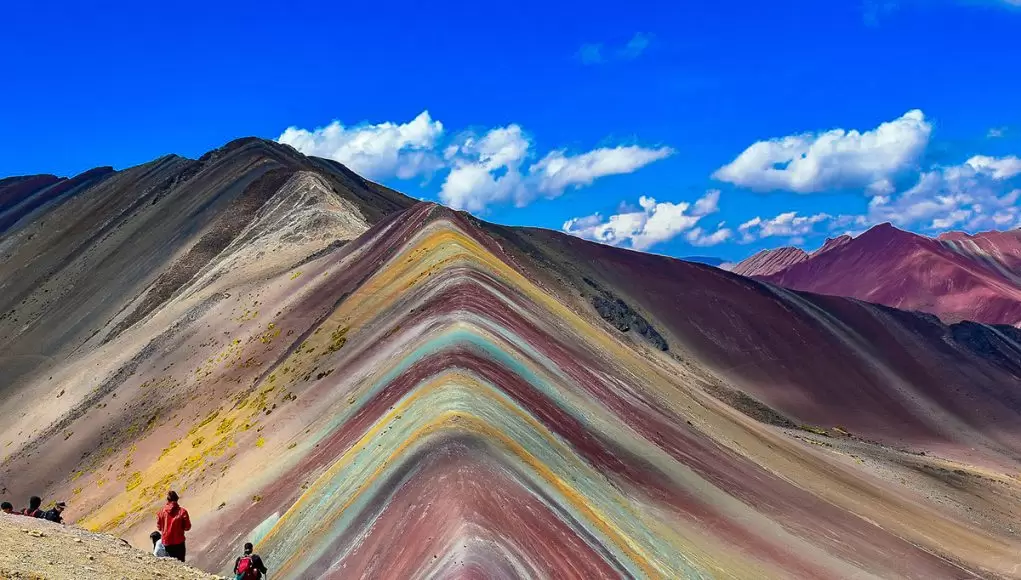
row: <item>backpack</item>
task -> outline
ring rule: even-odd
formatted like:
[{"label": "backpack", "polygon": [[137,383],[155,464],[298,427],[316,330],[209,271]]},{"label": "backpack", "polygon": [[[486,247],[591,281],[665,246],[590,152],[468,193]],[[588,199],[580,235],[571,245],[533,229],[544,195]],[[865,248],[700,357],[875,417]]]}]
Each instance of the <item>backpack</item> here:
[{"label": "backpack", "polygon": [[237,566],[236,580],[257,580],[260,576],[260,572],[255,567],[251,555],[245,556],[240,559]]},{"label": "backpack", "polygon": [[26,508],[22,511],[22,515],[37,518],[44,518],[44,512],[39,509],[31,510],[30,508]]}]

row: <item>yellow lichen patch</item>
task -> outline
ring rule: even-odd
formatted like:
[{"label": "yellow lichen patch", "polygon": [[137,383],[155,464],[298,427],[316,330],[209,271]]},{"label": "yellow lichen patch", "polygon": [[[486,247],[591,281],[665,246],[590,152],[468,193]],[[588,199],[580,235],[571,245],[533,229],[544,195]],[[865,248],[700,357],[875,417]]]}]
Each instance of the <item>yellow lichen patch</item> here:
[{"label": "yellow lichen patch", "polygon": [[[127,527],[135,524],[140,513],[149,507],[155,507],[168,489],[184,490],[202,480],[212,458],[224,456],[229,449],[236,446],[234,435],[249,430],[252,425],[251,419],[261,408],[214,410],[188,431],[189,446],[181,446],[177,440],[172,441],[161,453],[159,459],[143,471],[133,473],[129,478],[124,492],[117,495],[82,521],[82,525],[90,529],[110,531],[120,526]],[[267,395],[273,387],[259,391],[256,398],[264,403]],[[218,465],[220,472],[226,470],[227,465]],[[233,461],[234,453],[226,461]]]},{"label": "yellow lichen patch", "polygon": [[253,305],[253,309],[245,308],[241,315],[234,320],[240,322],[244,322],[252,320],[258,317],[259,311],[255,310]]},{"label": "yellow lichen patch", "polygon": [[258,437],[255,443],[255,447],[262,448],[265,444],[265,440],[262,436]]},{"label": "yellow lichen patch", "polygon": [[301,276],[302,272],[303,271],[296,271],[290,276],[290,280],[294,280],[300,276]]},{"label": "yellow lichen patch", "polygon": [[258,339],[261,343],[266,344],[270,344],[276,338],[281,334],[281,329],[276,327],[273,323],[270,323],[266,331],[259,335]]},{"label": "yellow lichen patch", "polygon": [[188,436],[192,436],[199,430],[209,424],[219,416],[219,410],[214,411],[200,422],[188,432]]},{"label": "yellow lichen patch", "polygon": [[142,482],[142,473],[137,471],[129,476],[125,486],[126,491],[131,491],[137,488]]},{"label": "yellow lichen patch", "polygon": [[179,442],[176,440],[171,440],[167,447],[162,450],[158,460],[162,459],[177,446]]},{"label": "yellow lichen patch", "polygon": [[231,417],[224,417],[221,421],[216,431],[217,435],[222,435],[230,431],[235,421],[235,419]]}]

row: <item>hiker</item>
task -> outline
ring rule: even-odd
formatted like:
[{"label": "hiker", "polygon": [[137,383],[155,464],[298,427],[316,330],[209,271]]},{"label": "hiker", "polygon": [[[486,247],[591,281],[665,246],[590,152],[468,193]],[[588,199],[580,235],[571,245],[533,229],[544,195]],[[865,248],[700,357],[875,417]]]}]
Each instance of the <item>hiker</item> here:
[{"label": "hiker", "polygon": [[37,496],[30,497],[29,507],[23,509],[21,514],[26,516],[38,518],[43,518],[44,512],[39,508],[42,502],[41,498]]},{"label": "hiker", "polygon": [[244,546],[244,555],[236,559],[234,570],[235,576],[235,580],[264,580],[268,575],[267,569],[259,555],[253,553],[254,548],[252,543],[246,543]]},{"label": "hiker", "polygon": [[161,534],[162,542],[168,556],[184,562],[186,554],[185,533],[191,529],[190,519],[187,510],[178,505],[179,495],[172,490],[167,493],[167,502],[157,515],[157,527]]},{"label": "hiker", "polygon": [[53,508],[45,512],[42,517],[47,520],[56,523],[63,524],[62,513],[66,507],[66,503],[62,501],[58,501]]},{"label": "hiker", "polygon": [[156,557],[169,557],[161,539],[162,537],[160,531],[155,531],[150,534],[150,537],[153,543],[153,555]]},{"label": "hiker", "polygon": [[5,514],[13,514],[13,505],[9,502],[4,502],[0,503],[0,511]]}]

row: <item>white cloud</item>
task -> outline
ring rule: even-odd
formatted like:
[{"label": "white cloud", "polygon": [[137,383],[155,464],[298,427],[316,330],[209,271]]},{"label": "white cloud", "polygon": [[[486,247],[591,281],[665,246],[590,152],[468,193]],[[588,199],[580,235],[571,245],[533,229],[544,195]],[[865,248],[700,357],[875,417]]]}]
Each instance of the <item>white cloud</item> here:
[{"label": "white cloud", "polygon": [[588,43],[581,45],[576,55],[581,62],[588,65],[603,64],[608,62],[633,60],[641,56],[647,49],[651,43],[654,35],[638,32],[628,42],[615,48],[611,46],[608,50],[602,43]]},{"label": "white cloud", "polygon": [[695,246],[704,247],[717,245],[730,239],[733,233],[730,229],[720,227],[711,234],[705,233],[701,227],[695,227],[686,234],[685,238],[691,245]]},{"label": "white cloud", "polygon": [[801,238],[816,233],[815,228],[817,224],[834,219],[830,214],[822,213],[809,216],[801,216],[795,211],[780,214],[772,218],[755,217],[743,223],[738,227],[738,231],[741,235],[741,241],[747,243],[759,239],[770,237],[780,237]]},{"label": "white cloud", "polygon": [[1021,191],[1012,184],[1012,179],[1021,174],[1021,159],[1013,156],[999,158],[984,156],[974,156],[961,165],[938,168],[922,173],[914,187],[895,195],[874,197],[869,204],[867,219],[872,223],[888,221],[904,227],[938,230],[960,227],[970,230],[1016,227],[1021,224],[1021,210],[1016,206]]},{"label": "white cloud", "polygon": [[686,238],[691,244],[703,246],[714,245],[729,239],[731,232],[720,224],[714,232],[708,234],[696,226],[703,217],[717,211],[720,192],[712,189],[693,204],[686,202],[658,202],[653,198],[642,195],[639,199],[639,207],[630,211],[624,210],[605,219],[599,214],[570,219],[563,224],[563,231],[581,237],[612,245],[625,245],[637,250],[645,250],[655,245],[669,240],[688,231]]},{"label": "white cloud", "polygon": [[402,179],[430,173],[442,167],[442,163],[432,150],[444,131],[442,123],[433,120],[426,110],[411,121],[403,124],[388,122],[345,127],[338,121],[312,131],[291,126],[278,137],[278,141],[292,146],[304,154],[328,158],[342,163],[360,175],[374,179],[395,176]]},{"label": "white cloud", "polygon": [[[1007,131],[1007,127],[996,127],[994,128],[990,128],[987,133],[987,138],[1000,138],[1004,136]],[[1021,0],[1017,1],[1021,2]]]},{"label": "white cloud", "polygon": [[1000,180],[1010,179],[1015,176],[1021,174],[1021,159],[1015,156],[999,158],[978,155],[969,159],[966,164],[977,171],[990,174],[993,179]]},{"label": "white cloud", "polygon": [[799,238],[820,233],[851,229],[860,230],[879,223],[890,222],[901,227],[932,234],[952,229],[963,229],[972,231],[1021,227],[1021,191],[1012,180],[1021,174],[1021,159],[1012,156],[999,158],[984,156],[974,156],[960,165],[934,168],[921,174],[914,186],[905,191],[872,196],[865,213],[858,215],[831,215],[823,213],[803,217],[794,212],[785,212],[771,219],[757,217],[738,226],[740,241],[745,242],[772,236],[790,237],[793,244]]},{"label": "white cloud", "polygon": [[895,120],[883,123],[871,131],[835,129],[817,134],[808,133],[761,141],[750,146],[732,162],[713,173],[715,179],[759,191],[782,190],[806,193],[837,189],[869,189],[872,193],[891,189],[892,179],[915,164],[927,145],[932,127],[920,110],[912,110]]},{"label": "white cloud", "polygon": [[484,211],[489,205],[512,202],[522,207],[540,196],[551,198],[561,195],[566,189],[584,187],[605,176],[630,173],[648,164],[672,155],[673,150],[667,147],[649,149],[635,145],[601,148],[571,156],[563,150],[555,150],[527,168],[524,161],[535,158],[531,143],[520,126],[514,124],[490,130],[480,137],[467,132],[452,142],[441,143],[444,131],[443,124],[424,111],[413,120],[403,124],[389,122],[346,127],[338,121],[312,131],[289,126],[277,140],[292,146],[304,154],[334,159],[367,178],[380,180],[390,178],[408,179],[449,169],[439,193],[440,200],[454,208],[477,212]]},{"label": "white cloud", "polygon": [[454,208],[477,212],[484,210],[489,205],[526,197],[520,167],[529,152],[530,144],[518,124],[491,130],[479,139],[470,136],[463,139],[460,144],[448,146],[444,156],[452,165],[439,194],[441,201]]},{"label": "white cloud", "polygon": [[443,155],[452,168],[440,191],[440,200],[457,209],[479,212],[494,204],[513,202],[522,207],[540,196],[556,198],[569,188],[578,188],[591,185],[596,179],[610,175],[630,173],[648,164],[673,154],[670,148],[649,149],[638,146],[620,146],[613,148],[602,148],[572,156],[562,150],[552,151],[536,163],[524,168],[524,161],[531,156],[531,144],[519,126],[512,125],[503,128],[493,129],[477,140],[474,136],[463,137],[461,143],[447,147]]},{"label": "white cloud", "polygon": [[668,147],[649,149],[637,146],[620,146],[613,148],[602,148],[574,156],[567,156],[563,150],[550,152],[541,160],[529,168],[529,172],[537,179],[537,188],[539,192],[552,196],[560,195],[566,188],[590,185],[595,179],[610,175],[631,173],[655,161],[663,159],[671,155],[674,151]]}]

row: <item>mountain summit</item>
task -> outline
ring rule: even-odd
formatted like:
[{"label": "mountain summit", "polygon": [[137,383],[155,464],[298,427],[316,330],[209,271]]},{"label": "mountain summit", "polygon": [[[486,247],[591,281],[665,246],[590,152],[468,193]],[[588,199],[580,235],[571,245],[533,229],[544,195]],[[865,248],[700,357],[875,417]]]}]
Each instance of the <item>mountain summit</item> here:
[{"label": "mountain summit", "polygon": [[253,541],[275,578],[358,577],[641,578],[1009,577],[1021,544],[1013,530],[1021,496],[1021,331],[968,322],[958,324],[845,298],[799,293],[699,264],[599,245],[552,231],[498,226],[370,183],[339,165],[272,143],[248,138],[193,160],[175,157],[100,176],[58,195],[45,192],[63,182],[45,176],[11,194],[22,208],[2,234],[0,345],[4,375],[0,499],[19,503],[30,494],[68,498],[68,516],[84,528],[121,535],[144,547],[165,490],[176,488],[195,525],[188,535],[189,562],[211,572],[229,573],[240,545]]},{"label": "mountain summit", "polygon": [[951,231],[934,239],[903,231],[890,224],[880,224],[854,238],[843,236],[828,241],[816,252],[808,254],[797,248],[787,247],[760,252],[738,264],[732,271],[791,289],[851,297],[903,309],[932,313],[949,322],[968,320],[994,324],[1021,325],[1021,230],[987,232],[975,235]]}]

